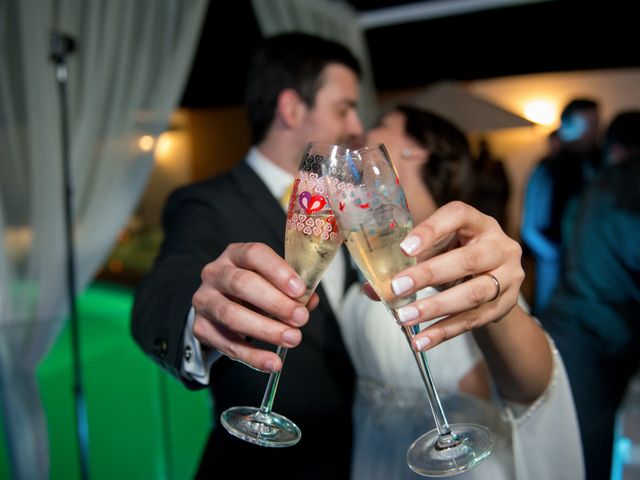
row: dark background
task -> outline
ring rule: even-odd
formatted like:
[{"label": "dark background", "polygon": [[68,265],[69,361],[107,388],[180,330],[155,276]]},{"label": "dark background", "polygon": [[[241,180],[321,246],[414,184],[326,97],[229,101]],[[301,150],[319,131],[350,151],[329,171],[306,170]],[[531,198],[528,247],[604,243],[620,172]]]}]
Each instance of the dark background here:
[{"label": "dark background", "polygon": [[[381,92],[421,86],[441,79],[470,80],[520,74],[591,69],[640,66],[640,18],[631,11],[636,2],[580,1],[558,0],[547,2],[505,7],[449,17],[366,30],[366,38],[370,53],[376,88]],[[211,0],[191,73],[181,103],[183,107],[200,108],[242,104],[244,79],[251,49],[262,38],[249,0],[218,1]],[[380,0],[349,0],[350,4],[359,12],[417,2]]]}]

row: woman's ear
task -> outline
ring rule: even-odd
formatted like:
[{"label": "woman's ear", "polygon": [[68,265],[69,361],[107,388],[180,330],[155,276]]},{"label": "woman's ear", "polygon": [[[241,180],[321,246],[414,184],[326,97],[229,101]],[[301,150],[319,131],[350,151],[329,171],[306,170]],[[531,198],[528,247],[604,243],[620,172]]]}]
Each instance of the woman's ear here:
[{"label": "woman's ear", "polygon": [[293,89],[285,89],[279,93],[277,103],[276,118],[284,127],[293,127],[298,125],[303,117],[306,106],[297,92]]},{"label": "woman's ear", "polygon": [[430,155],[430,151],[425,148],[421,147],[409,147],[402,150],[401,155],[402,159],[406,162],[413,165],[419,166],[427,163]]},{"label": "woman's ear", "polygon": [[415,149],[416,161],[420,163],[421,165],[424,164],[428,163],[430,155],[430,151],[425,148],[422,147]]}]

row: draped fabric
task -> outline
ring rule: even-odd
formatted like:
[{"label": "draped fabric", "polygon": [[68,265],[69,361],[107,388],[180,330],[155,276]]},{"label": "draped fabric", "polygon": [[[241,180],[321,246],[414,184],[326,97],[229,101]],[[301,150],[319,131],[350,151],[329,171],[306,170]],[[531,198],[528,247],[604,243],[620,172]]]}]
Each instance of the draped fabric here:
[{"label": "draped fabric", "polygon": [[140,197],[152,167],[152,154],[138,147],[141,135],[156,137],[167,128],[169,116],[177,104],[189,72],[208,0],[54,0],[46,2],[36,0],[0,1],[0,403],[13,473],[17,479],[48,479],[48,454],[46,424],[35,380],[35,370],[56,339],[68,312],[66,277],[61,128],[61,103],[53,64],[49,57],[49,36],[53,28],[74,37],[77,49],[68,56],[69,157],[72,189],[72,221],[75,246],[77,290],[82,291],[102,263]]},{"label": "draped fabric", "polygon": [[368,50],[361,25],[356,12],[345,3],[327,0],[252,0],[253,8],[262,34],[267,37],[286,32],[300,32],[316,35],[343,44],[358,58],[362,68],[361,90],[359,107],[359,111],[365,126],[371,125],[377,115],[377,104],[372,69]]}]

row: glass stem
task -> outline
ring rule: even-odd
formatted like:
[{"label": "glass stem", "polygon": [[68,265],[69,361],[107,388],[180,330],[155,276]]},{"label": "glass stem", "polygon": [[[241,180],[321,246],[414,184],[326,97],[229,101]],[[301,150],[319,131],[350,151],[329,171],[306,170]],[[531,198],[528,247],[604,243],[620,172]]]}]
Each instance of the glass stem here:
[{"label": "glass stem", "polygon": [[[272,372],[269,377],[268,381],[258,414],[264,418],[265,418],[271,415],[271,413],[281,373],[284,367],[285,359],[289,348],[278,346],[276,353],[282,361],[282,368],[277,372]],[[298,301],[301,303],[306,304],[313,293],[315,289],[315,285],[311,288],[307,287],[306,293]]]},{"label": "glass stem", "polygon": [[413,349],[412,343],[412,339],[420,330],[419,325],[411,326],[401,327],[413,353],[417,363],[423,380],[426,387],[429,403],[436,425],[440,437],[437,443],[436,447],[441,448],[446,448],[458,444],[459,440],[456,435],[452,433],[449,426],[437,392],[435,388],[433,379],[429,369],[425,352],[418,352]]},{"label": "glass stem", "polygon": [[271,372],[261,404],[259,413],[267,416],[271,414],[272,409],[282,368],[284,367],[284,363],[288,348],[278,346],[276,353],[282,361],[283,365],[279,372]]}]

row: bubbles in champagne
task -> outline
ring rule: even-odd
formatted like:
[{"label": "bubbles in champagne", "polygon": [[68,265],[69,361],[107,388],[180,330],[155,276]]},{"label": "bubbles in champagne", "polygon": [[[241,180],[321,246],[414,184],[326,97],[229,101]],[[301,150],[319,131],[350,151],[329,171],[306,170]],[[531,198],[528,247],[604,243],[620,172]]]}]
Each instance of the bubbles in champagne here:
[{"label": "bubbles in champagne", "polygon": [[[300,230],[296,228],[287,228],[285,236],[285,259],[304,281],[307,288],[307,293],[310,294],[315,290],[324,272],[335,256],[341,244],[341,239],[339,235],[323,236],[315,235],[312,230],[305,234],[305,230]],[[327,223],[328,215],[318,215],[314,216],[314,220],[320,220]]]},{"label": "bubbles in champagne", "polygon": [[351,230],[346,241],[347,247],[354,260],[380,298],[392,308],[398,308],[415,300],[415,294],[409,298],[397,298],[391,288],[391,279],[401,271],[416,263],[415,258],[407,257],[398,246],[412,228],[410,224],[408,226],[391,228],[387,225],[381,228],[375,224],[361,224]]}]

